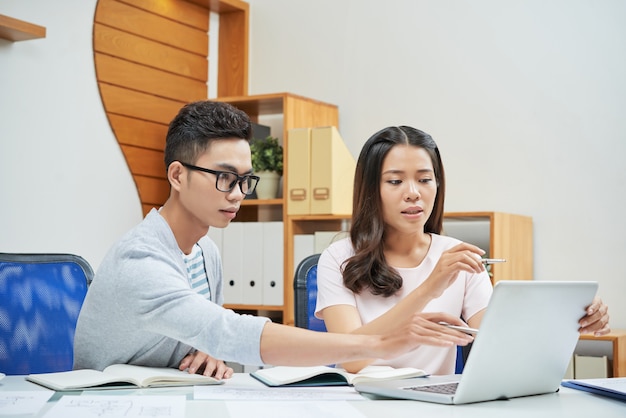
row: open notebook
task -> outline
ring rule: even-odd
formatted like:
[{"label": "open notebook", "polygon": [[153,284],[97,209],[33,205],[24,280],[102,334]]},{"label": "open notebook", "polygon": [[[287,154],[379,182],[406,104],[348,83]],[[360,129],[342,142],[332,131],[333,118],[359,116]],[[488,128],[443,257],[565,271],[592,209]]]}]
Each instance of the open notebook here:
[{"label": "open notebook", "polygon": [[597,290],[597,282],[517,281],[499,281],[496,285],[462,375],[441,376],[380,382],[357,383],[354,388],[360,392],[395,398],[417,400],[449,404],[459,404],[550,393],[558,390],[579,337],[578,320],[585,315],[585,308],[592,302]]}]

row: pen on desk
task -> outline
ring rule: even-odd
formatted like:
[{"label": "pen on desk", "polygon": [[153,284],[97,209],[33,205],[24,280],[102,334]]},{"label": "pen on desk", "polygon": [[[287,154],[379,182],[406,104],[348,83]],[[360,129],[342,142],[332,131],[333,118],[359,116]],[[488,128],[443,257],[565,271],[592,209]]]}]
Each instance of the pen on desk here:
[{"label": "pen on desk", "polygon": [[484,264],[490,264],[501,263],[506,262],[506,259],[485,258],[484,258],[480,261]]}]

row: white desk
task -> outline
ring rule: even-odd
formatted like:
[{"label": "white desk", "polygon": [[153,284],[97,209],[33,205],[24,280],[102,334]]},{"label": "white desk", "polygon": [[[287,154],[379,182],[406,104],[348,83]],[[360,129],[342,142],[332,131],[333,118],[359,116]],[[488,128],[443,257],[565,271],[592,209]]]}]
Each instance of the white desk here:
[{"label": "white desk", "polygon": [[[413,401],[370,399],[348,402],[366,417],[379,418],[401,418],[432,417],[445,418],[449,417],[460,418],[513,418],[517,417],[530,418],[553,418],[557,417],[572,418],[626,418],[626,403],[580,391],[561,387],[559,393],[514,399],[506,401],[496,401],[452,406]],[[193,387],[183,387],[181,388],[170,388],[127,390],[122,392],[129,394],[156,394],[164,396],[171,394],[186,395],[186,417],[191,418],[201,417],[224,418],[229,417],[226,401],[193,400]],[[0,381],[0,391],[45,390],[44,388],[26,381],[22,376],[8,376]],[[242,388],[266,388],[262,384],[246,374],[236,374],[233,378],[227,381],[226,385]],[[42,417],[62,395],[78,396],[81,392],[57,392],[39,413],[29,417]],[[121,390],[114,393],[119,394]]]}]

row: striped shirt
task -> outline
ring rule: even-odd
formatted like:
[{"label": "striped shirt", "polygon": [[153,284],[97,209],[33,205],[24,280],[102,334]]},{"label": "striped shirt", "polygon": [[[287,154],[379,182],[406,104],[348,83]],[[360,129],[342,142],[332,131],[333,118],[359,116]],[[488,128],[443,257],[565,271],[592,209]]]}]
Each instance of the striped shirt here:
[{"label": "striped shirt", "polygon": [[204,261],[202,251],[199,245],[195,244],[192,249],[191,253],[188,255],[183,254],[183,258],[187,269],[187,275],[191,288],[208,299],[210,299],[210,290],[208,285],[208,281],[204,265]]}]

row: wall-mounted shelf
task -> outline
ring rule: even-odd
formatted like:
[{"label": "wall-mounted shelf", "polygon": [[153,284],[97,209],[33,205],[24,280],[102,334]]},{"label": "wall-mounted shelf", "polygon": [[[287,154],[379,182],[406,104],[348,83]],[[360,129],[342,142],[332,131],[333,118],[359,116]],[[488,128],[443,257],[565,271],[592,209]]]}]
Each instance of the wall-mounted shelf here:
[{"label": "wall-mounted shelf", "polygon": [[46,28],[41,26],[6,16],[0,14],[0,38],[15,42],[20,41],[45,38],[46,34]]}]

